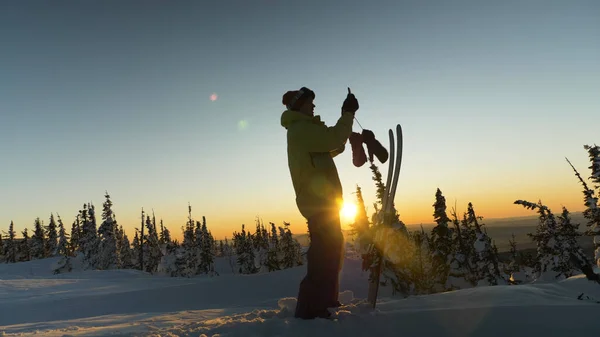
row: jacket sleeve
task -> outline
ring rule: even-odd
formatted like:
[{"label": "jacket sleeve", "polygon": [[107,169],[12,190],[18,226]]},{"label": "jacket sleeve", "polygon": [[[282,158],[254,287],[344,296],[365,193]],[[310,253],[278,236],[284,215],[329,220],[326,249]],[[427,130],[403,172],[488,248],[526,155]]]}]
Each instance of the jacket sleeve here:
[{"label": "jacket sleeve", "polygon": [[331,154],[332,158],[333,158],[340,154],[344,152],[346,143],[345,143],[340,147],[331,151]]},{"label": "jacket sleeve", "polygon": [[334,126],[328,127],[311,123],[298,123],[294,131],[294,136],[298,145],[298,146],[309,152],[331,152],[336,150],[343,146],[349,137],[352,131],[353,119],[353,115],[345,111]]}]

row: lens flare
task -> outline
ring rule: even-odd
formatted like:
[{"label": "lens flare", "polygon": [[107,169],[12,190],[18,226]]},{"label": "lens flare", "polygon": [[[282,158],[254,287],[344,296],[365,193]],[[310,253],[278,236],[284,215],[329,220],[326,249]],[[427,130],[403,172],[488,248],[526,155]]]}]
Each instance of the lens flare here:
[{"label": "lens flare", "polygon": [[248,122],[245,120],[240,120],[238,123],[238,130],[242,131],[246,129],[248,126]]},{"label": "lens flare", "polygon": [[214,102],[215,101],[218,99],[218,95],[216,93],[212,93],[210,96],[210,100]]}]

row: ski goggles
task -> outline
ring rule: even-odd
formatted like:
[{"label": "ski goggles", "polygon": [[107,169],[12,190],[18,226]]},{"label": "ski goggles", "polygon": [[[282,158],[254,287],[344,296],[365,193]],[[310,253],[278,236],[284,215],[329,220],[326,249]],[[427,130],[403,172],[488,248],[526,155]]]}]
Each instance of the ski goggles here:
[{"label": "ski goggles", "polygon": [[286,107],[291,110],[294,105],[300,100],[308,97],[313,99],[314,101],[315,97],[315,93],[311,90],[305,87],[301,87],[298,92],[291,101]]}]

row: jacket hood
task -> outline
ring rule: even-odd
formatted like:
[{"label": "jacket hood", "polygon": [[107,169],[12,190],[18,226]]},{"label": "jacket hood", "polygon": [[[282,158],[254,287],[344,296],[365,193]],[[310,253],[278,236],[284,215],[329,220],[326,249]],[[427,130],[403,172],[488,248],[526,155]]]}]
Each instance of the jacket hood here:
[{"label": "jacket hood", "polygon": [[287,110],[282,113],[281,118],[281,124],[286,130],[291,125],[296,122],[301,121],[306,121],[311,122],[317,124],[323,124],[319,115],[314,116],[310,116],[306,115],[294,110]]}]

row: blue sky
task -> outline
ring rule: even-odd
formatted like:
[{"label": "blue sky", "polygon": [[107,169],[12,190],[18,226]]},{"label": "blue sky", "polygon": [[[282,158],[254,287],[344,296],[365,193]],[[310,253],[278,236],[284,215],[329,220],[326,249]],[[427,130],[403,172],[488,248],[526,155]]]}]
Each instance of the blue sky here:
[{"label": "blue sky", "polygon": [[[583,145],[598,142],[597,114],[600,107],[600,3],[595,1],[466,1],[329,2],[264,0],[260,1],[202,1],[46,2],[5,1],[0,4],[0,155],[2,162],[0,205],[0,229],[14,220],[17,228],[31,227],[36,216],[47,220],[51,212],[59,213],[69,227],[82,203],[91,201],[100,208],[105,189],[112,195],[118,220],[130,231],[139,221],[139,208],[153,209],[179,237],[190,201],[197,216],[206,215],[216,235],[227,235],[244,223],[252,226],[256,215],[273,222],[291,221],[296,231],[305,231],[305,223],[297,211],[286,161],[285,130],[279,125],[282,94],[305,85],[316,92],[316,112],[329,124],[335,123],[348,85],[362,104],[356,118],[387,145],[387,129],[400,122],[404,128],[405,152],[397,199],[400,215],[409,223],[430,222],[435,189],[440,186],[450,202],[457,201],[461,210],[470,200],[484,217],[532,214],[511,204],[517,198],[547,201],[551,207],[567,206],[581,210],[581,192],[564,159],[567,155],[584,174],[588,165]],[[336,159],[348,201],[357,183],[364,188],[369,205],[375,200],[369,167],[354,168],[350,148]]]}]

